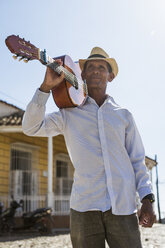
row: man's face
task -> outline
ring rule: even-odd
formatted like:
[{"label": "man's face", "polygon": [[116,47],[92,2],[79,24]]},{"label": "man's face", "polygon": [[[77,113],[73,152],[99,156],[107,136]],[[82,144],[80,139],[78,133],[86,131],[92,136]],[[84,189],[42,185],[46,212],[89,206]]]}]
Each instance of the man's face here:
[{"label": "man's face", "polygon": [[106,88],[107,83],[108,81],[112,81],[113,73],[110,73],[107,66],[107,62],[102,60],[90,60],[92,61],[88,61],[86,65],[85,71],[82,72],[82,77],[84,81],[85,79],[88,87],[88,89],[95,88]]}]

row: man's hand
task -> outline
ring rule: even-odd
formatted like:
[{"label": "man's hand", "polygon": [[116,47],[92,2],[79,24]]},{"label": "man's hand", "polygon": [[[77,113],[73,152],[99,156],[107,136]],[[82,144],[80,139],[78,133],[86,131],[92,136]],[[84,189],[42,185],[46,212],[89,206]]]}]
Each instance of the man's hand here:
[{"label": "man's hand", "polygon": [[143,226],[144,227],[152,227],[153,223],[154,223],[156,218],[153,208],[152,204],[149,199],[145,199],[143,200],[142,201],[142,206],[140,212],[139,220],[139,224]]},{"label": "man's hand", "polygon": [[[44,92],[49,93],[52,88],[54,88],[54,87],[59,85],[64,79],[64,73],[62,72],[60,76],[55,72],[54,71],[54,70],[49,67],[47,67],[47,68],[44,80],[40,87],[40,90]],[[55,61],[57,62],[61,65],[62,65],[62,61],[59,59]]]}]

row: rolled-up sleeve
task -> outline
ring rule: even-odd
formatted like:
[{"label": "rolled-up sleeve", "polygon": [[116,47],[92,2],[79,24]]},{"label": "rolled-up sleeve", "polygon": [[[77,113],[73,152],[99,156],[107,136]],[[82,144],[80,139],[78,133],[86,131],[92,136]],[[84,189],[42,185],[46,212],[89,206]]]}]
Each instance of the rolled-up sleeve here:
[{"label": "rolled-up sleeve", "polygon": [[32,136],[43,136],[41,137],[55,136],[63,133],[64,121],[64,114],[62,110],[57,111],[59,112],[54,112],[50,114],[45,115],[46,105],[46,103],[48,99],[50,94],[42,92],[41,92],[38,88],[31,101],[28,105],[25,112],[22,123],[23,132],[27,135]]},{"label": "rolled-up sleeve", "polygon": [[129,111],[128,113],[128,117],[129,123],[126,129],[126,137],[125,142],[126,149],[133,167],[135,175],[136,185],[137,192],[139,193],[140,200],[142,200],[144,196],[151,193],[152,191],[151,183],[149,179],[149,175],[145,164],[145,152],[143,144],[139,133],[133,117],[131,113]]}]

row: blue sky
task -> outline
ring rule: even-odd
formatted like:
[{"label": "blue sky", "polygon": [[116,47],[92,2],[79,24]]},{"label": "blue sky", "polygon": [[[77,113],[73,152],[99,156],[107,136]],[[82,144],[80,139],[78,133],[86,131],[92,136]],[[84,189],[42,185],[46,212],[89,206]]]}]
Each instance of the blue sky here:
[{"label": "blue sky", "polygon": [[[110,56],[115,58],[119,67],[119,73],[115,80],[108,85],[107,93],[114,97],[117,103],[127,108],[133,113],[145,147],[146,155],[152,158],[157,154],[158,159],[158,163],[160,198],[160,204],[162,215],[165,215],[165,145],[165,96],[165,72],[164,74],[165,56],[165,1],[163,0],[93,0],[59,0],[32,0],[27,1],[19,0],[0,0],[0,7],[1,11],[0,20],[0,53],[1,57],[0,64],[0,99],[4,100],[24,109],[34,93],[37,87],[39,87],[43,80],[46,68],[37,61],[33,61],[26,64],[23,62],[14,61],[11,54],[5,45],[5,38],[10,35],[14,34],[31,41],[34,45],[42,49],[46,48],[48,54],[52,57],[59,56],[65,54],[70,55],[75,62],[79,59],[88,57],[91,50],[94,46],[101,46]],[[47,112],[51,112],[57,109],[50,97],[47,106]],[[153,182],[155,186],[155,170],[153,170]]]}]

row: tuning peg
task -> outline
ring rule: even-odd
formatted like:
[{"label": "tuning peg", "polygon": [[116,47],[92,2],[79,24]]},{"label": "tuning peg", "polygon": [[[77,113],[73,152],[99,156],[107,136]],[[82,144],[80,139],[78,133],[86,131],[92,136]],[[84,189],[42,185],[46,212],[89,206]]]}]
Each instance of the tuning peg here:
[{"label": "tuning peg", "polygon": [[20,61],[24,58],[22,57],[18,59],[20,60],[18,61]]},{"label": "tuning peg", "polygon": [[22,60],[26,63],[28,63],[29,60],[27,59]]},{"label": "tuning peg", "polygon": [[18,56],[16,55],[11,56],[16,60]]}]

